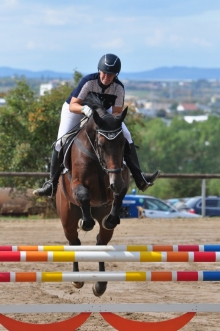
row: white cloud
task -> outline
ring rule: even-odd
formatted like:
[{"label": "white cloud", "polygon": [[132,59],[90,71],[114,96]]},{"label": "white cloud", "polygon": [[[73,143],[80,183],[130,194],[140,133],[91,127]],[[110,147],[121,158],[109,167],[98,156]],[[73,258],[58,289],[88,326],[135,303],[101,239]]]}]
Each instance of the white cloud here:
[{"label": "white cloud", "polygon": [[214,47],[213,43],[208,40],[205,39],[201,37],[202,38],[196,37],[195,38],[191,38],[193,39],[191,40],[193,44],[200,47],[201,48],[205,48],[210,49]]},{"label": "white cloud", "polygon": [[29,41],[26,45],[26,49],[33,50],[37,48],[37,46],[35,42],[33,41]]},{"label": "white cloud", "polygon": [[166,35],[164,31],[164,30],[157,28],[155,30],[151,31],[148,34],[144,39],[145,43],[146,46],[155,47],[155,46],[159,46],[165,41]]},{"label": "white cloud", "polygon": [[[91,59],[95,60],[100,53],[110,51],[121,55],[124,59],[123,68],[129,67],[131,63],[135,65],[133,70],[142,70],[163,65],[181,64],[183,65],[194,62],[195,65],[203,66],[210,63],[210,66],[218,66],[220,55],[220,10],[213,5],[211,0],[186,0],[182,2],[167,0],[137,0],[133,2],[112,0],[111,4],[103,1],[100,7],[100,0],[93,0],[93,2],[72,0],[40,0],[36,1],[18,0],[2,0],[0,10],[0,34],[1,44],[0,63],[4,65],[22,67],[35,65],[45,67],[45,59],[51,59],[47,64],[53,70],[52,66],[67,68],[74,61],[74,67],[84,67],[85,60],[89,53]],[[89,71],[90,62],[86,60],[86,71]],[[146,54],[148,60],[146,69]]]},{"label": "white cloud", "polygon": [[26,16],[24,16],[24,24],[28,26],[38,26],[41,28],[45,26],[65,26],[66,24],[66,19],[61,15],[60,15],[58,11],[54,10],[46,9],[48,10],[39,10],[38,15],[34,14],[36,13],[31,13],[30,15]]},{"label": "white cloud", "polygon": [[103,48],[101,49],[105,48],[104,49],[108,48],[109,49],[114,48],[118,48],[118,49],[122,48],[126,46],[124,43],[124,42],[121,38],[111,39],[110,37],[110,40],[105,41],[107,42],[101,42],[98,44],[93,45],[94,48],[99,48],[97,49]]},{"label": "white cloud", "polygon": [[1,3],[1,9],[10,9],[15,8],[18,4],[19,6],[19,1],[17,0],[2,0]]},{"label": "white cloud", "polygon": [[44,10],[43,15],[44,13],[44,18],[45,22],[49,25],[65,25],[66,23],[65,17],[63,17],[62,13],[61,13],[57,10],[46,9],[48,10]]}]

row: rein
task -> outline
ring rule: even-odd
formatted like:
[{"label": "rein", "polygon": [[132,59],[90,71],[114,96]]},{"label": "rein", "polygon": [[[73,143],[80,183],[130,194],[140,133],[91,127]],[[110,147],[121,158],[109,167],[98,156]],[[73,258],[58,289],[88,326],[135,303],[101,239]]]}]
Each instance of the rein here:
[{"label": "rein", "polygon": [[[101,156],[97,148],[97,134],[96,136],[95,143],[95,147],[93,144],[86,130],[86,134],[89,141],[98,160],[100,165],[102,168],[107,174],[112,173],[118,173],[122,172],[123,169],[122,168],[110,169],[106,168],[105,163],[101,157]],[[96,131],[97,133],[102,135],[109,140],[113,140],[122,132],[122,128],[119,128],[119,129],[112,131],[108,131],[97,129]]]}]

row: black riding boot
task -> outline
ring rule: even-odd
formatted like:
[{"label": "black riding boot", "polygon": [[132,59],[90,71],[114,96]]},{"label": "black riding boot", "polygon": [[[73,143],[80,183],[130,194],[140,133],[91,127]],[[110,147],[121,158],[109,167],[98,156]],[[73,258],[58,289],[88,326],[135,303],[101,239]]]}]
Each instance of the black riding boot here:
[{"label": "black riding boot", "polygon": [[42,188],[40,188],[34,191],[33,194],[37,196],[47,196],[51,197],[55,195],[56,194],[57,186],[60,174],[63,169],[63,165],[60,163],[59,158],[59,153],[54,149],[52,153],[51,161],[50,174],[50,179],[46,182],[45,183]]},{"label": "black riding boot", "polygon": [[130,170],[135,182],[137,186],[140,190],[145,191],[148,187],[153,185],[156,178],[159,176],[160,172],[158,169],[153,175],[149,176],[148,176],[142,172],[139,163],[137,154],[134,143],[131,143],[130,145],[125,148],[125,153],[124,157],[127,165]]}]

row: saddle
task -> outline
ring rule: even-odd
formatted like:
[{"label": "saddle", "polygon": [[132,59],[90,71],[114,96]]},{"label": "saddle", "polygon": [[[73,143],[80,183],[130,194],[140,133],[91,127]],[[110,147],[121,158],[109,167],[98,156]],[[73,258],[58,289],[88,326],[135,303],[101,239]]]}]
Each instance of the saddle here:
[{"label": "saddle", "polygon": [[89,119],[85,117],[81,122],[79,127],[73,129],[66,134],[61,138],[61,142],[62,146],[60,151],[59,154],[59,160],[60,164],[63,164],[65,172],[69,170],[70,170],[71,164],[71,147],[77,137],[78,134],[81,130],[86,124],[88,120]]}]

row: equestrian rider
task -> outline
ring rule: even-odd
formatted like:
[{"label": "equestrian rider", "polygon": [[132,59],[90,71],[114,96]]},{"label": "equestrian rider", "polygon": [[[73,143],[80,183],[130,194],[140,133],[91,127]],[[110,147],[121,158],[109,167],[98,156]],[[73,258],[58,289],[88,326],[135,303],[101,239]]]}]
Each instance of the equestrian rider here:
[{"label": "equestrian rider", "polygon": [[[59,125],[58,137],[52,154],[50,174],[50,180],[45,183],[43,187],[34,191],[33,194],[39,196],[53,196],[56,192],[59,177],[63,168],[59,160],[58,155],[62,145],[61,138],[74,127],[77,127],[84,116],[89,117],[92,115],[92,109],[87,105],[83,105],[83,101],[88,94],[92,93],[99,97],[103,102],[105,108],[109,113],[116,114],[122,112],[124,104],[124,98],[125,94],[124,87],[118,77],[121,67],[121,61],[115,54],[105,54],[100,58],[98,65],[98,72],[90,74],[82,78],[77,87],[73,89],[73,90],[62,106],[60,126]],[[137,186],[140,190],[145,191],[154,181],[159,175],[159,171],[156,171],[153,175],[148,176],[141,171],[134,143],[133,142],[129,131],[124,123],[122,124],[123,133],[129,144],[129,148],[125,148],[125,153],[124,158],[129,168]]]}]

